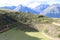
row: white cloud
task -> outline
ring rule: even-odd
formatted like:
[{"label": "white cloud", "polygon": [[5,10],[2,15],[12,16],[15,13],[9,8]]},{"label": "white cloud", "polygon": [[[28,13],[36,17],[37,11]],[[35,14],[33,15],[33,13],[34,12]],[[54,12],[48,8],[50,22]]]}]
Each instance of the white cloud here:
[{"label": "white cloud", "polygon": [[41,4],[38,2],[34,2],[32,3],[30,5],[30,3],[26,6],[33,8]]},{"label": "white cloud", "polygon": [[16,6],[20,4],[26,5],[32,0],[0,0],[0,6],[11,5],[15,5]]},{"label": "white cloud", "polygon": [[49,4],[50,5],[59,3],[60,5],[60,1],[54,0],[33,0],[35,1],[31,1],[28,5],[28,7],[34,8],[35,7],[41,4]]},{"label": "white cloud", "polygon": [[33,7],[32,8],[42,3],[46,4],[45,3],[51,4],[49,5],[56,3],[54,4],[59,3],[60,3],[60,1],[58,0],[59,1],[55,0],[0,0],[0,6],[4,6],[8,5],[9,6],[13,5],[17,6],[21,4],[29,7]]}]

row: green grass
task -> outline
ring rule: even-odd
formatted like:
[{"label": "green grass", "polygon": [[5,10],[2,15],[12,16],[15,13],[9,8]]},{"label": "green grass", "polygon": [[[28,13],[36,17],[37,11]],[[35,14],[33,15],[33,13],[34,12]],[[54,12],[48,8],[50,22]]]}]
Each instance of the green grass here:
[{"label": "green grass", "polygon": [[43,35],[42,32],[26,32],[27,35],[39,38],[41,38],[41,40],[52,40],[48,38]]},{"label": "green grass", "polygon": [[0,34],[0,40],[50,40],[50,39],[46,37],[43,35],[42,36],[42,32],[25,32],[18,30],[15,29],[17,28],[14,28],[6,32]]},{"label": "green grass", "polygon": [[[4,32],[0,34],[0,40],[51,40],[42,34],[42,32],[35,32],[35,31],[33,31],[32,29],[29,28],[29,30],[26,30],[28,27],[32,26],[33,29],[34,24],[39,24],[42,23],[43,24],[43,23],[46,23],[49,24],[53,22],[51,21],[53,19],[44,16],[44,17],[41,17],[41,15],[37,15],[37,14],[26,13],[26,12],[16,12],[16,11],[13,11],[12,10],[10,11],[10,10],[7,11],[7,10],[0,10],[0,16],[1,18],[0,19],[1,21],[0,21],[0,25],[1,27],[4,25],[8,24],[9,25],[14,28],[13,29],[11,29],[6,32]],[[16,28],[22,28],[17,30],[17,31]],[[24,31],[21,30],[21,29],[24,29]],[[17,21],[18,23],[15,23]],[[1,24],[4,24],[1,26]],[[28,25],[28,24],[31,24],[31,25]],[[31,32],[28,32],[28,31],[31,31]],[[15,22],[14,20],[16,20]],[[11,26],[10,24],[12,24]],[[14,27],[16,27],[15,29]],[[13,19],[15,19],[13,20]],[[15,25],[15,24],[17,24]],[[45,27],[45,25],[44,26]],[[25,26],[27,26],[25,27]],[[14,22],[13,22],[14,21]],[[27,24],[27,25],[26,25]],[[26,31],[25,31],[26,30]],[[44,31],[44,30],[43,31]]]}]

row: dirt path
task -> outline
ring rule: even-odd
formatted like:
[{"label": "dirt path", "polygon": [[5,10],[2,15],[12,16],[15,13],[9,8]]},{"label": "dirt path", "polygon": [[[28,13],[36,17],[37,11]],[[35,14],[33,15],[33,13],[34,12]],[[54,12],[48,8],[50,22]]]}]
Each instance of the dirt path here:
[{"label": "dirt path", "polygon": [[42,34],[46,37],[52,40],[60,40],[60,38],[54,38],[47,35],[43,32]]},{"label": "dirt path", "polygon": [[42,34],[46,37],[53,40],[54,38],[51,37],[47,35],[43,32]]},{"label": "dirt path", "polygon": [[[43,32],[42,33],[43,35],[48,38],[52,40],[60,40],[60,38],[55,38],[51,37]],[[59,26],[60,26],[60,24],[56,23],[53,22],[52,24]],[[44,30],[46,28],[45,26]]]},{"label": "dirt path", "polygon": [[53,22],[52,24],[59,26],[60,26],[60,24],[58,23]]}]

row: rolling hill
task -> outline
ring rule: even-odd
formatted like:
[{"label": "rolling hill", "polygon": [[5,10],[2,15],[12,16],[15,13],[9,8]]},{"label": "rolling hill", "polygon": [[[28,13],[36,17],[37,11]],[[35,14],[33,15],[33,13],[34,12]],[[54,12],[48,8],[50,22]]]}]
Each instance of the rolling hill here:
[{"label": "rolling hill", "polygon": [[[53,39],[58,38],[60,38],[60,32],[59,28],[60,30],[60,26],[59,26],[52,23],[57,21],[60,20],[60,19],[49,18],[49,17],[43,15],[33,14],[26,12],[19,12],[11,10],[5,10],[7,9],[3,10],[0,9],[0,39],[3,40],[3,39],[6,40],[4,39],[9,40],[7,39],[12,40],[17,40],[15,39],[20,40],[25,40],[23,39],[29,40],[27,39],[36,40],[52,40],[53,37]],[[56,36],[55,34],[56,32]],[[57,22],[57,23],[58,23],[59,22]],[[12,37],[12,35],[13,35],[13,36]],[[47,36],[46,37],[46,35],[47,35]],[[55,37],[56,38],[54,38],[54,37]]]}]

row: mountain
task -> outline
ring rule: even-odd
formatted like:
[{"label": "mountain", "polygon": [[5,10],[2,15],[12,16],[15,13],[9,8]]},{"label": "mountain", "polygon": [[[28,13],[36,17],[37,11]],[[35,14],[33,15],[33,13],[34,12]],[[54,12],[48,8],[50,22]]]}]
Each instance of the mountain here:
[{"label": "mountain", "polygon": [[27,12],[35,14],[37,13],[38,15],[38,12],[28,7],[21,5],[17,6],[14,10],[23,12]]},{"label": "mountain", "polygon": [[5,7],[0,7],[1,8],[9,9],[12,10],[16,8],[16,6],[3,6]]},{"label": "mountain", "polygon": [[41,4],[37,6],[33,9],[36,11],[40,13],[46,9],[46,8],[50,6],[49,4]]},{"label": "mountain", "polygon": [[54,4],[52,5],[47,8],[41,13],[39,14],[43,15],[54,18],[60,18],[60,4]]},{"label": "mountain", "polygon": [[17,6],[15,9],[15,10],[25,12],[33,13],[34,15],[34,13],[37,14],[41,13],[41,12],[49,6],[48,4],[41,4],[37,6],[36,7],[31,9],[31,8],[21,5]]},{"label": "mountain", "polygon": [[50,5],[47,4],[41,4],[35,7],[36,8],[31,8],[23,5],[15,6],[8,6],[0,7],[1,8],[13,10],[24,12],[27,12],[35,14],[39,14],[40,13]]}]

